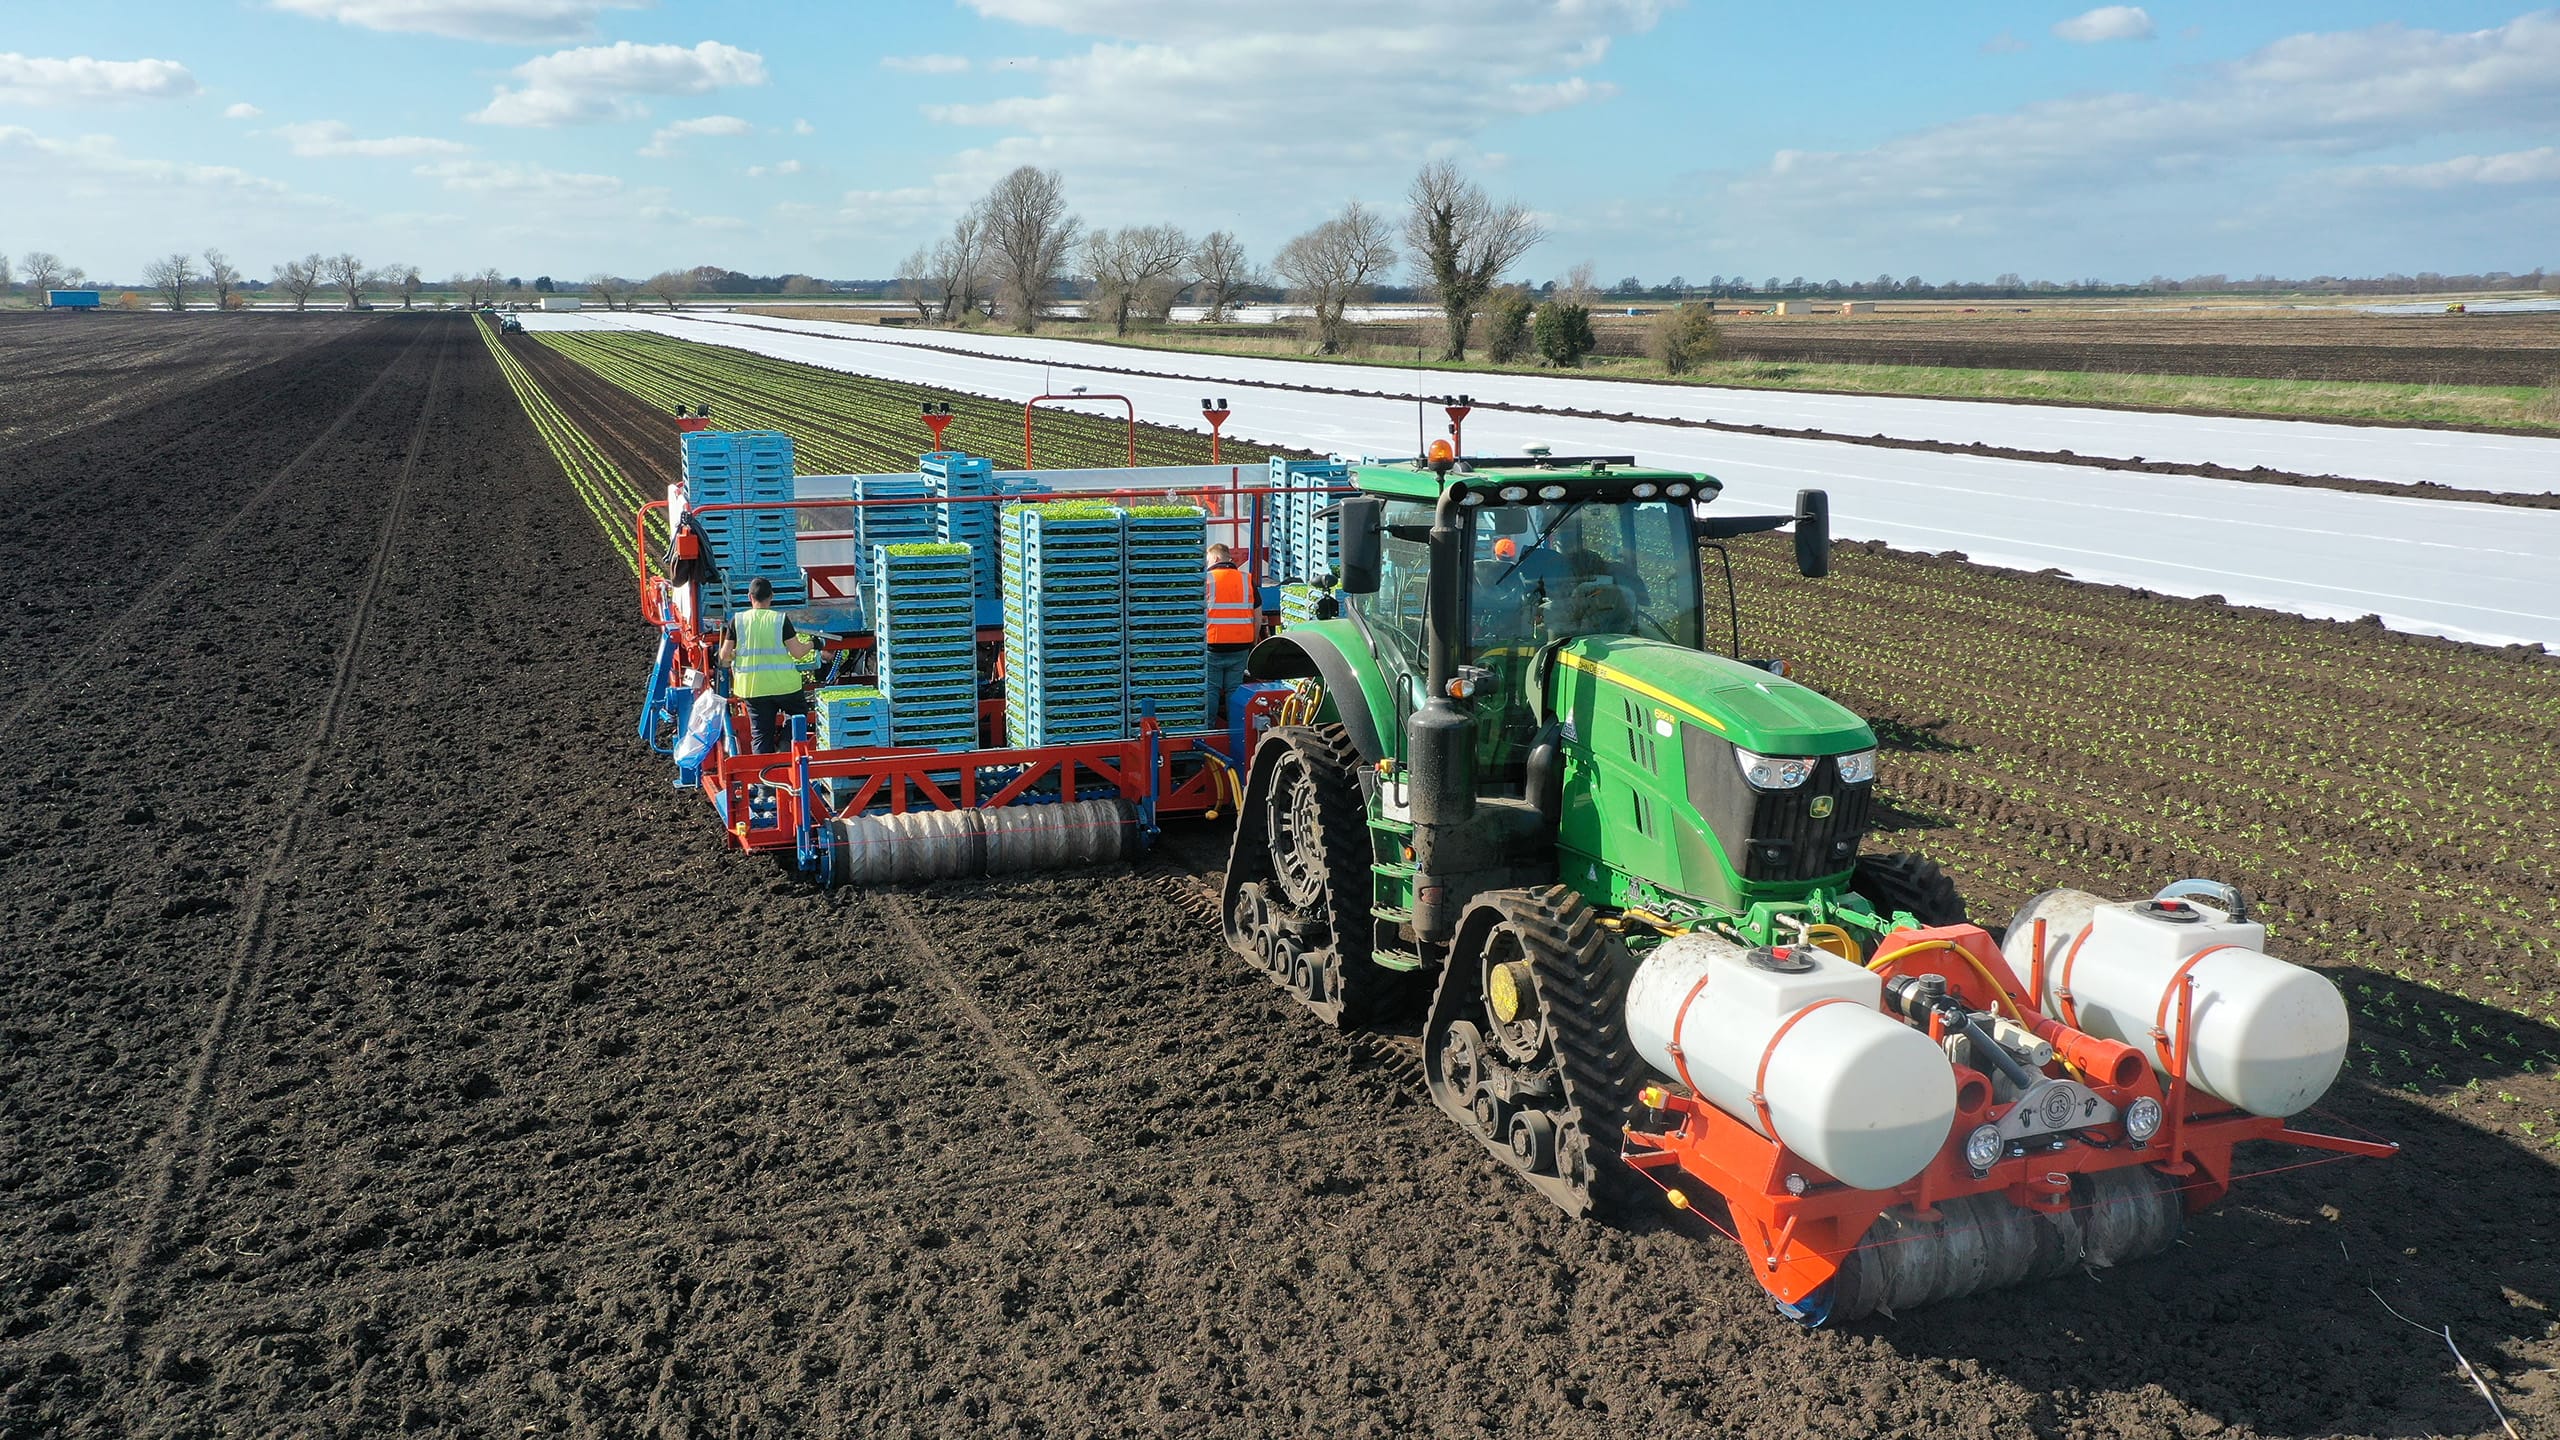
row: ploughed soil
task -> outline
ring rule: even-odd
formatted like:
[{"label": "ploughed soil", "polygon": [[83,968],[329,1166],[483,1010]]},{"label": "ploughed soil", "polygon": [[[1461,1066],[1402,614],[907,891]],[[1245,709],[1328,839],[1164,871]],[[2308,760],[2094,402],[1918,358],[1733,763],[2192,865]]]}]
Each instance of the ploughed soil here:
[{"label": "ploughed soil", "polygon": [[[365,316],[321,314],[210,313],[192,320],[162,313],[91,312],[12,312],[0,315],[0,376],[7,376],[9,403],[0,410],[0,454],[155,406],[170,405],[190,391],[231,375],[252,371],[313,345],[326,344],[372,322]],[[225,419],[191,406],[178,407],[216,424]]]},{"label": "ploughed soil", "polygon": [[[2551,1032],[2473,970],[2406,991],[2523,1029],[2526,1048],[2407,1044],[2438,1066],[2345,1081],[2323,1120],[2396,1137],[2409,1154],[2252,1178],[2165,1258],[1835,1331],[1803,1333],[1770,1310],[1733,1247],[1672,1216],[1571,1223],[1513,1183],[1430,1105],[1397,1048],[1322,1030],[1221,948],[1163,864],[833,895],[722,848],[708,815],[630,735],[645,660],[628,584],[463,317],[389,318],[288,358],[265,382],[298,398],[242,415],[227,445],[128,468],[112,533],[92,513],[22,507],[128,453],[132,423],[83,430],[10,471],[12,592],[46,605],[0,635],[17,761],[0,844],[0,1435],[1834,1435],[2135,1436],[2495,1433],[2440,1336],[2402,1325],[2376,1301],[2451,1335],[2530,1434],[2558,1426],[2549,1148],[2483,1118],[2461,1078],[2545,1097]],[[1862,609],[1888,669],[1974,633],[2088,659],[2051,667],[2102,713],[2108,679],[2173,673],[2121,637],[2251,644],[2305,672],[2304,694],[2378,688],[2431,725],[2463,726],[2464,685],[2501,679],[2493,703],[2548,717],[2542,661],[1983,571],[1948,560],[1843,551],[1839,609],[1804,625],[1806,667],[1864,705],[1887,688],[1824,637]],[[2196,847],[2230,848],[2210,775],[2149,765],[2098,716],[2056,745],[1994,705],[1937,704],[1883,705],[1900,846],[1944,852],[1987,912],[2044,880],[2167,879]],[[2271,867],[2285,926],[2397,937],[2403,907],[2283,852],[2282,805],[2260,851],[2224,855],[2232,879]],[[2011,767],[2061,766],[2090,803],[2036,829]],[[2200,706],[2207,737],[2282,714],[2270,697]],[[2377,878],[2421,842],[2371,841]],[[1183,834],[1173,853],[1215,856],[1215,834]]]}]

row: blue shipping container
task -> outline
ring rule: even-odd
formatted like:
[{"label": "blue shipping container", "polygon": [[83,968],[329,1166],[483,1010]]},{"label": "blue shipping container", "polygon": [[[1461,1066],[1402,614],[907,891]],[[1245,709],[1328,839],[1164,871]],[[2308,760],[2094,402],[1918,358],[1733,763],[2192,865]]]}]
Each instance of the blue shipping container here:
[{"label": "blue shipping container", "polygon": [[93,309],[101,306],[101,292],[93,289],[71,290],[56,289],[47,291],[47,303],[49,308]]}]

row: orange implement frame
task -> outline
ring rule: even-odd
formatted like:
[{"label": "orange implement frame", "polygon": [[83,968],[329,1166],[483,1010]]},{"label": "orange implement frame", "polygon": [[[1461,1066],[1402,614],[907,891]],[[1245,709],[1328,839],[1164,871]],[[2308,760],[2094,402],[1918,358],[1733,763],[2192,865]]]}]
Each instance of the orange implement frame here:
[{"label": "orange implement frame", "polygon": [[[2234,1180],[2234,1150],[2246,1140],[2276,1141],[2347,1156],[2379,1158],[2397,1153],[2397,1145],[2294,1129],[2286,1120],[2248,1115],[2194,1089],[2186,1076],[2192,979],[2182,974],[2164,998],[2163,1021],[2152,1037],[2163,1054],[2167,1083],[2149,1067],[2103,1065],[2080,1078],[2120,1113],[2144,1096],[2163,1106],[2164,1124],[2147,1142],[2135,1142],[2116,1124],[2009,1156],[1977,1174],[1964,1158],[1964,1139],[1975,1127],[1997,1121],[2011,1106],[1991,1103],[1991,1078],[1968,1067],[1956,1067],[1960,1110],[1946,1146],[1922,1173],[1893,1191],[1861,1190],[1833,1180],[1754,1127],[1695,1096],[1663,1087],[1645,1092],[1651,1116],[1626,1128],[1624,1162],[1671,1191],[1675,1207],[1692,1208],[1692,1198],[1675,1183],[1684,1174],[1716,1191],[1763,1287],[1788,1305],[1802,1302],[1829,1282],[1886,1209],[1906,1205],[1922,1219],[1937,1219],[1941,1201],[1996,1192],[2027,1210],[2054,1211],[2070,1208],[2075,1176],[2145,1164],[2173,1179],[2190,1213],[2218,1201]],[[1895,932],[1879,942],[1878,955],[1904,957],[1882,966],[1884,974],[1939,972],[1970,1009],[1985,1011],[2021,1003],[2029,994],[1986,931],[1967,925]],[[2056,1072],[2067,1054],[2098,1059],[2124,1048],[2074,1030],[2058,1038]],[[2171,1006],[2178,1017],[2174,1032],[2165,1023]],[[1951,952],[1972,963],[1949,964]]]}]

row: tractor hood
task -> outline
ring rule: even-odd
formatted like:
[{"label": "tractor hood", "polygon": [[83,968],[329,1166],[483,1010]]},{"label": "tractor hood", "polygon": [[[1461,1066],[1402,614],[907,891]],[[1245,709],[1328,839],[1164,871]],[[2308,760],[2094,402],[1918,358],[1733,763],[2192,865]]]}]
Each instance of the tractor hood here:
[{"label": "tractor hood", "polygon": [[1875,735],[1859,716],[1821,694],[1758,667],[1665,642],[1626,636],[1587,636],[1568,642],[1557,655],[1557,664],[1628,692],[1674,718],[1702,725],[1733,745],[1762,754],[1800,756],[1837,754],[1874,747]]}]

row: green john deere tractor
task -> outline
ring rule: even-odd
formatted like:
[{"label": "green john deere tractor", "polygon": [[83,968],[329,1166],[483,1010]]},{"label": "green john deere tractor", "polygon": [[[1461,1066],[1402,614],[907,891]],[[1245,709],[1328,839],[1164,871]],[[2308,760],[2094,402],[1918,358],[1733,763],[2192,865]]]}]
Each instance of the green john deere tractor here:
[{"label": "green john deere tractor", "polygon": [[1228,941],[1326,1020],[1347,1027],[1422,1021],[1427,1068],[1437,1100],[1550,1199],[1576,1214],[1591,1208],[1646,1074],[1623,1015],[1634,960],[1665,938],[1701,930],[1750,948],[1810,944],[1862,955],[1893,929],[1962,922],[1961,901],[1934,864],[1912,855],[1864,855],[1878,739],[1861,718],[1764,663],[1712,652],[1739,624],[1710,624],[1701,563],[1719,540],[1792,526],[1800,571],[1829,572],[1828,498],[1805,490],[1793,516],[1705,517],[1721,482],[1614,458],[1528,458],[1360,467],[1356,495],[1339,503],[1341,614],[1283,630],[1252,652],[1253,677],[1296,681],[1313,701],[1308,723],[1275,728],[1255,750],[1222,896]]}]

